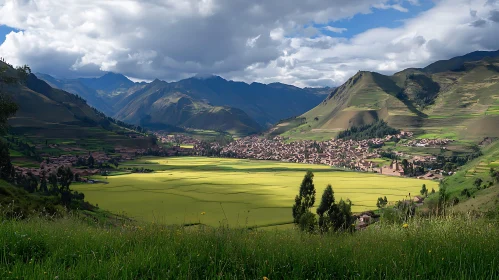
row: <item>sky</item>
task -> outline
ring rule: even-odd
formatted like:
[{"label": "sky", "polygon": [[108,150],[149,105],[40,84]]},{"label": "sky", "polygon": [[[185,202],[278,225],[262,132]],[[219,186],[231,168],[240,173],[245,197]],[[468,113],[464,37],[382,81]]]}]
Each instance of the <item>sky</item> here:
[{"label": "sky", "polygon": [[499,0],[288,0],[284,1],[248,0],[0,0],[0,55],[13,65],[29,64],[34,72],[46,73],[61,78],[90,77],[100,76],[109,71],[123,74],[135,80],[152,80],[156,78],[167,81],[174,81],[192,76],[213,74],[234,80],[265,83],[280,82],[302,87],[338,86],[360,70],[391,74],[409,67],[423,67],[437,60],[450,58],[478,50],[499,50]]}]

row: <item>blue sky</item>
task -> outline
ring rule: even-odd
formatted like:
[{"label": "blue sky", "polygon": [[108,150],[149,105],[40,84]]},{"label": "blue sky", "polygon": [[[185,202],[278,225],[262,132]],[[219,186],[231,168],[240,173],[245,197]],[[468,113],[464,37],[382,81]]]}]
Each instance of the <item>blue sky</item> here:
[{"label": "blue sky", "polygon": [[10,33],[12,31],[17,31],[14,29],[4,25],[0,25],[0,45],[5,41],[6,35]]},{"label": "blue sky", "polygon": [[400,11],[395,9],[385,9],[373,8],[372,13],[364,14],[358,14],[350,18],[348,18],[326,24],[318,25],[314,25],[314,27],[319,28],[327,26],[332,26],[336,28],[342,28],[347,29],[341,33],[337,33],[323,29],[321,29],[323,34],[334,37],[341,37],[350,38],[367,30],[380,27],[393,28],[399,27],[403,25],[404,20],[415,17],[422,12],[429,10],[434,6],[434,2],[431,0],[420,0],[418,5],[404,5],[403,7],[407,9],[407,12]]}]

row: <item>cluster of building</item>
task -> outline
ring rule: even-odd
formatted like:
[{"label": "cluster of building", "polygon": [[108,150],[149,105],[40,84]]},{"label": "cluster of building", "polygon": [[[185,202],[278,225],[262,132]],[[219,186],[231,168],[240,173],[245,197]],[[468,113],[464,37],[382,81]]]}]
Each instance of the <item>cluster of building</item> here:
[{"label": "cluster of building", "polygon": [[[374,147],[380,147],[387,141],[394,137],[404,137],[400,135],[395,136],[388,136],[384,138],[377,138],[365,140],[351,140],[333,139],[326,141],[318,142],[309,140],[286,143],[284,138],[278,136],[271,139],[267,139],[254,136],[247,137],[234,141],[227,145],[221,148],[220,156],[266,160],[270,160],[299,163],[318,164],[347,168],[362,171],[372,171],[377,165],[369,160],[381,157],[378,152]],[[214,146],[219,145],[214,142]],[[211,147],[215,149],[219,147]]]},{"label": "cluster of building", "polygon": [[404,146],[413,147],[441,147],[445,146],[454,141],[455,140],[447,139],[415,139],[405,142],[407,143],[403,143]]},{"label": "cluster of building", "polygon": [[[76,155],[68,154],[57,156],[41,155],[46,158],[40,165],[39,167],[24,167],[16,166],[15,169],[17,173],[26,174],[30,173],[37,177],[42,177],[56,171],[60,166],[71,167],[75,177],[82,181],[86,181],[86,177],[101,174],[101,170],[97,167],[102,164],[110,162],[113,158],[119,161],[128,160],[133,160],[138,156],[144,154],[146,151],[142,149],[120,148],[115,148],[115,154],[112,158],[109,154],[102,152],[92,152],[85,155]],[[92,156],[94,163],[94,168],[77,168],[77,167],[87,163],[89,157]]]},{"label": "cluster of building", "polygon": [[166,134],[159,132],[155,134],[159,141],[163,143],[173,143],[179,145],[194,145],[192,146],[198,145],[202,142],[201,141],[192,137],[186,135],[180,134]]}]

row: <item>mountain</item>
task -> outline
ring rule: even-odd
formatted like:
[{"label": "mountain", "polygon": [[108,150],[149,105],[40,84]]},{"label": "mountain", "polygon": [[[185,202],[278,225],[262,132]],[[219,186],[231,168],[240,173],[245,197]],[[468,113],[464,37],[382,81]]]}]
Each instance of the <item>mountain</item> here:
[{"label": "mountain", "polygon": [[202,100],[215,106],[227,106],[240,109],[247,113],[251,117],[262,126],[268,126],[274,124],[280,120],[301,114],[314,106],[323,99],[320,95],[312,94],[300,88],[293,86],[280,83],[265,84],[257,83],[248,84],[243,82],[228,81],[218,76],[210,76],[205,78],[195,77],[179,81],[171,85],[165,86],[165,90],[176,90],[181,89],[187,94],[193,98],[198,100]]},{"label": "mountain", "polygon": [[174,83],[168,83],[157,80],[144,86],[140,86],[130,92],[119,103],[124,104],[122,109],[116,115],[117,118],[124,121],[156,129],[171,129],[175,127],[184,127],[229,132],[235,134],[252,134],[260,131],[263,128],[251,118],[243,110],[225,106],[214,106],[203,100],[193,98],[189,91],[181,87]]},{"label": "mountain", "polygon": [[[82,96],[91,105],[106,113],[115,117],[120,120],[142,125],[152,128],[183,126],[204,129],[212,129],[245,133],[253,133],[284,119],[302,114],[320,102],[328,92],[328,88],[308,88],[304,89],[280,83],[265,84],[228,81],[218,76],[212,75],[197,76],[172,83],[156,80],[150,83],[134,83],[122,75],[113,73],[109,73],[99,78],[67,80],[55,79],[49,75],[36,74],[42,79],[54,86]],[[199,121],[198,116],[203,116],[203,121]],[[222,115],[228,118],[223,120]],[[182,101],[180,105],[176,103]]]},{"label": "mountain", "polygon": [[90,88],[95,90],[102,94],[114,95],[122,93],[135,84],[129,79],[125,76],[121,74],[118,74],[110,72],[99,78],[79,78],[78,80],[83,84]]},{"label": "mountain", "polygon": [[381,119],[386,120],[392,127],[423,133],[442,135],[470,140],[482,139],[488,136],[499,137],[499,130],[492,128],[499,127],[499,52],[476,52],[463,56],[436,62],[422,69],[410,68],[389,76],[373,72],[360,71],[341,86],[335,89],[317,106],[296,118],[282,122],[269,131],[273,134],[278,134],[298,138],[326,138],[334,136],[340,131],[351,127],[369,123]]},{"label": "mountain", "polygon": [[[82,148],[85,145],[91,145],[95,147],[123,146],[148,147],[147,139],[132,138],[128,136],[136,133],[117,124],[97,110],[89,106],[85,100],[80,97],[62,90],[51,87],[47,82],[39,79],[31,73],[23,83],[1,84],[4,92],[11,96],[14,102],[20,107],[15,116],[9,119],[10,132],[30,138],[35,143],[45,143],[45,140],[61,139],[80,143]],[[7,64],[0,61],[0,67],[8,70],[3,74],[7,77],[17,77],[17,71]]]},{"label": "mountain", "polygon": [[79,79],[58,79],[49,75],[40,73],[35,73],[36,77],[48,83],[51,87],[60,89],[79,96],[86,100],[88,104],[101,111],[107,115],[113,115],[114,113],[112,106],[109,104],[109,100],[99,94],[96,89],[91,88],[86,85]]}]

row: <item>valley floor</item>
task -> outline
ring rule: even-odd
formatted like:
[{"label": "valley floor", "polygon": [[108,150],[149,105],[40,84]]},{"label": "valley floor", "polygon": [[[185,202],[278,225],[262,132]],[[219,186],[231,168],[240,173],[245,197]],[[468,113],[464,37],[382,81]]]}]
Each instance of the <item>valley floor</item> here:
[{"label": "valley floor", "polygon": [[321,165],[300,164],[266,161],[218,158],[192,157],[167,158],[147,158],[122,164],[121,169],[142,167],[156,171],[152,173],[137,173],[97,178],[109,184],[73,184],[72,189],[84,193],[87,201],[113,213],[122,214],[141,221],[147,221],[165,224],[179,224],[198,223],[214,226],[225,224],[244,227],[281,225],[292,223],[291,207],[298,192],[300,184],[306,171],[311,169],[315,174],[314,180],[318,198],[328,184],[332,185],[337,200],[350,199],[353,204],[353,212],[359,212],[376,208],[377,197],[387,196],[389,202],[394,202],[417,195],[423,183],[430,189],[438,190],[438,183],[431,181],[387,176],[371,173],[352,172]]}]

